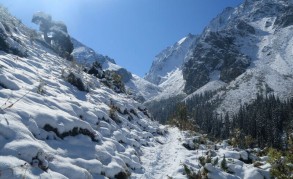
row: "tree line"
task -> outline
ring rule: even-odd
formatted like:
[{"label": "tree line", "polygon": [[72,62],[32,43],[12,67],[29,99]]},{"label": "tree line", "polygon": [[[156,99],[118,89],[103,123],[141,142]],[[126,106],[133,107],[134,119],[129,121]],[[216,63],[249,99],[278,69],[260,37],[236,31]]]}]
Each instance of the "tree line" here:
[{"label": "tree line", "polygon": [[[217,139],[231,139],[234,144],[240,147],[273,147],[277,149],[285,150],[292,141],[293,129],[293,100],[292,98],[285,101],[282,101],[277,97],[273,95],[267,96],[258,95],[255,101],[250,104],[242,105],[237,113],[233,114],[226,113],[224,114],[219,114],[215,112],[220,100],[214,96],[213,92],[205,92],[207,93],[195,95],[187,101],[179,103],[169,119],[171,121],[176,120],[177,123],[186,123],[186,116],[188,116],[188,122],[193,124],[195,129],[207,134],[212,138]],[[183,115],[182,113],[187,113]]]}]

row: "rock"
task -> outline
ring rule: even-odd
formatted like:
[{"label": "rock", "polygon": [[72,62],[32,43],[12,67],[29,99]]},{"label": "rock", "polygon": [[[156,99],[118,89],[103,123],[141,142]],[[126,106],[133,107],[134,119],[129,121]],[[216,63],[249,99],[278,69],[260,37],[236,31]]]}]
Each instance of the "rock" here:
[{"label": "rock", "polygon": [[217,171],[214,166],[210,163],[206,163],[204,167],[205,169],[212,173]]},{"label": "rock", "polygon": [[237,27],[241,32],[242,30],[245,34],[247,32],[251,34],[255,34],[255,29],[244,21],[242,20],[241,19],[237,25]]},{"label": "rock", "polygon": [[116,72],[116,73],[120,75],[122,79],[123,82],[126,83],[131,79],[132,79],[132,74],[130,72],[123,68],[118,69]]},{"label": "rock", "polygon": [[262,179],[265,177],[255,168],[250,168],[244,171],[244,177],[242,178],[247,179]]},{"label": "rock", "polygon": [[243,150],[238,153],[240,153],[240,157],[244,160],[248,160],[248,153],[245,151]]}]

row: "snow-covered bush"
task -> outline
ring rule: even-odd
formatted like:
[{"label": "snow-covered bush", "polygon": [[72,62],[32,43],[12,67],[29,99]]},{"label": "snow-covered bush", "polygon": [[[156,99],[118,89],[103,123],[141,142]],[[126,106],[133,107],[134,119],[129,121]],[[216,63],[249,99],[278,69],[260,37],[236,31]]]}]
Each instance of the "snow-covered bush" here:
[{"label": "snow-covered bush", "polygon": [[84,82],[83,77],[82,79],[82,74],[78,74],[74,72],[72,71],[74,70],[63,69],[62,72],[62,77],[68,82],[74,86],[77,87],[78,90],[82,91],[89,92],[89,88]]},{"label": "snow-covered bush", "polygon": [[1,22],[1,18],[0,21],[0,50],[6,52],[6,53],[10,53],[16,55],[20,57],[26,57],[28,56],[25,49],[22,46],[22,42],[18,39],[12,35],[8,34],[6,29],[10,28],[8,24],[5,24],[8,22]]},{"label": "snow-covered bush", "polygon": [[118,92],[119,94],[120,92],[124,93],[126,92],[124,84],[122,81],[122,79],[120,75],[114,72],[111,73],[111,74],[113,82],[114,87],[114,91]]},{"label": "snow-covered bush", "polygon": [[45,94],[45,87],[46,83],[42,80],[40,80],[39,84],[36,89],[36,91],[37,93],[42,95]]},{"label": "snow-covered bush", "polygon": [[110,105],[109,116],[111,119],[118,123],[122,123],[121,122],[118,115],[117,116],[117,111],[118,111],[117,107],[113,105]]},{"label": "snow-covered bush", "polygon": [[184,173],[186,174],[188,179],[202,179],[206,177],[203,175],[202,174],[200,171],[194,171],[192,168],[185,164],[183,164]]},{"label": "snow-covered bush", "polygon": [[76,76],[72,71],[67,77],[68,78],[66,78],[68,82],[77,87],[80,91],[84,91],[88,92],[88,90],[80,77]]},{"label": "snow-covered bush", "polygon": [[88,74],[93,75],[100,79],[105,78],[105,73],[102,69],[102,68],[101,64],[97,61],[95,61],[87,72]]},{"label": "snow-covered bush", "polygon": [[103,74],[105,74],[105,78],[102,78],[101,81],[103,84],[112,89],[116,92],[119,93],[126,93],[125,85],[124,84],[120,75],[119,75],[114,71],[107,71]]}]

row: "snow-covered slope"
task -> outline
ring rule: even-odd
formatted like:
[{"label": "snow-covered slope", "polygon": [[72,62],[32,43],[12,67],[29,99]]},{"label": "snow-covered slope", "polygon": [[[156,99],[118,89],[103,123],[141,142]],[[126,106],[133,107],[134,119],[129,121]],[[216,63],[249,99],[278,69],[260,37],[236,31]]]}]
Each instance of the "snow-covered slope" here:
[{"label": "snow-covered slope", "polygon": [[188,35],[177,42],[173,45],[167,48],[158,54],[155,58],[149,71],[145,77],[145,79],[153,83],[158,85],[169,79],[171,73],[173,73],[177,68],[181,68],[182,64],[183,64],[188,53],[192,45],[194,45],[196,41],[197,37],[197,36],[190,34],[188,34]]},{"label": "snow-covered slope", "polygon": [[96,61],[97,61],[102,64],[107,61],[112,63],[115,64],[115,60],[107,56],[104,56],[95,52],[94,50],[86,46],[80,42],[73,38],[71,38],[71,42],[73,43],[74,48],[72,54],[75,60],[82,64],[87,65],[89,65]]},{"label": "snow-covered slope", "polygon": [[187,36],[181,39],[173,45],[167,48],[161,52],[156,56],[148,73],[144,78],[150,82],[158,86],[160,90],[158,93],[154,93],[148,97],[145,104],[151,104],[155,101],[159,101],[167,99],[171,97],[181,96],[181,95],[185,96],[186,94],[184,91],[185,81],[183,78],[182,70],[182,66],[186,60],[190,55],[190,49],[196,44],[198,36],[189,34]]},{"label": "snow-covered slope", "polygon": [[103,65],[102,66],[104,70],[114,71],[121,75],[122,79],[129,94],[130,94],[134,97],[133,98],[141,102],[145,101],[145,100],[150,98],[159,94],[161,90],[161,88],[134,74],[128,71],[124,68],[116,64],[115,61],[107,56],[103,56],[98,54],[93,50],[77,41],[77,40],[73,39],[74,49],[72,54],[77,61],[82,64],[89,65],[96,61]]},{"label": "snow-covered slope", "polygon": [[103,69],[105,70],[114,71],[121,75],[123,80],[125,84],[125,86],[128,92],[131,96],[138,101],[142,102],[146,101],[146,100],[158,95],[162,90],[160,87],[152,83],[151,83],[144,79],[138,76],[127,71],[126,69],[119,66],[110,62],[107,62],[103,63]]},{"label": "snow-covered slope", "polygon": [[[140,160],[141,146],[150,146],[157,145],[156,136],[164,134],[164,130],[158,123],[151,121],[145,108],[124,93],[118,94],[103,84],[100,79],[84,73],[76,63],[61,58],[51,50],[49,45],[42,40],[41,34],[30,35],[33,31],[27,28],[1,8],[0,28],[1,32],[1,48],[7,47],[6,51],[0,51],[0,174],[0,178],[69,178],[73,179],[94,178],[126,178],[133,173],[143,173],[144,169]],[[86,91],[80,91],[76,86],[82,82],[85,87]]]},{"label": "snow-covered slope", "polygon": [[182,71],[180,68],[176,68],[174,71],[166,75],[166,79],[168,79],[162,83],[159,85],[158,85],[162,90],[156,95],[150,96],[152,97],[148,99],[147,102],[150,102],[155,100],[159,101],[163,99],[168,99],[168,98],[180,95],[186,95],[184,92],[185,81],[183,78]]}]

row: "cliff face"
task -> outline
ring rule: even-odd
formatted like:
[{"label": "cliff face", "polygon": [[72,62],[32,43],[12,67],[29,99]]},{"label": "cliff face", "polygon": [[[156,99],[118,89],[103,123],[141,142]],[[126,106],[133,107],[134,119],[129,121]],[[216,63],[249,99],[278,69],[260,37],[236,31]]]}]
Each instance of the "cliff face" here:
[{"label": "cliff face", "polygon": [[204,91],[210,91],[219,90],[215,95],[222,99],[219,109],[224,110],[233,111],[238,109],[233,107],[250,101],[256,98],[256,94],[259,93],[264,95],[272,93],[283,99],[290,97],[293,93],[289,86],[292,86],[292,69],[293,61],[291,60],[292,52],[292,27],[293,23],[292,18],[292,1],[259,0],[261,1],[246,1],[238,7],[234,8],[227,8],[208,25],[200,36],[196,45],[192,50],[192,54],[183,66],[183,76],[186,81],[184,91],[189,94],[193,93],[197,94]]}]

